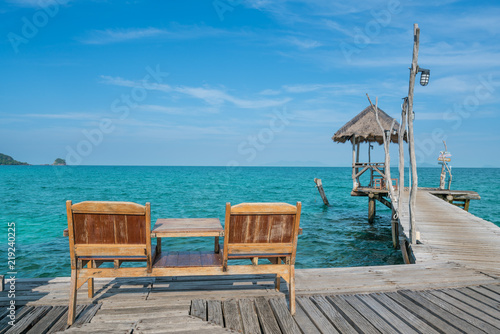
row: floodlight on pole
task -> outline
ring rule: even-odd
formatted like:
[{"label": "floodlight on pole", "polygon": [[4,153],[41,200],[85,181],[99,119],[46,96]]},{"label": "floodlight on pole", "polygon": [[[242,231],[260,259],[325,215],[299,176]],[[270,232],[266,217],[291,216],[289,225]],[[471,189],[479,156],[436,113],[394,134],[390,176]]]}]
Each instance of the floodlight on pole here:
[{"label": "floodlight on pole", "polygon": [[423,86],[426,86],[429,82],[430,74],[430,70],[428,69],[418,68],[418,72],[421,72],[420,84]]}]

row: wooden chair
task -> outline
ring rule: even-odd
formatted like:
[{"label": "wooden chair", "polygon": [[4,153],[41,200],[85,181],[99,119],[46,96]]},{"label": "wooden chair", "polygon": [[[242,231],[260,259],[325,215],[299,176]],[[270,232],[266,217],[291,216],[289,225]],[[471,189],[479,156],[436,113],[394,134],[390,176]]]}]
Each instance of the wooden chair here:
[{"label": "wooden chair", "polygon": [[[285,203],[244,203],[233,206],[229,203],[226,204],[225,227],[225,232],[223,254],[223,271],[231,272],[232,268],[239,266],[228,266],[228,260],[235,259],[251,259],[253,265],[247,273],[272,273],[276,274],[275,286],[279,290],[280,277],[283,277],[289,286],[290,312],[295,314],[295,262],[301,210],[301,203],[297,202],[296,206]],[[261,258],[268,259],[272,264],[258,264]]]},{"label": "wooden chair", "polygon": [[[150,202],[144,206],[129,202],[94,202],[90,201],[74,204],[70,201],[66,202],[71,263],[71,283],[68,319],[68,324],[72,325],[75,319],[75,311],[77,296],[77,290],[87,281],[89,298],[93,298],[93,277],[102,277],[144,276],[151,272],[154,258],[151,251],[151,227]],[[142,268],[120,268],[122,261],[145,262],[146,266]],[[114,268],[105,268],[96,270],[103,262],[114,262]]]}]

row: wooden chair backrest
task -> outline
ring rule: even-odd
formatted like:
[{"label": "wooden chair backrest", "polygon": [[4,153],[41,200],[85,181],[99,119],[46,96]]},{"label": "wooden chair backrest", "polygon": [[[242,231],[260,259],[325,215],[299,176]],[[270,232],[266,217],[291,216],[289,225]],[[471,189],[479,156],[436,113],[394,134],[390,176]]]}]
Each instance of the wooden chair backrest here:
[{"label": "wooden chair backrest", "polygon": [[149,261],[151,257],[151,227],[150,204],[146,202],[145,206],[129,202],[88,201],[75,204],[67,200],[66,205],[67,209],[68,229],[72,267],[76,266],[76,260],[80,257],[146,257]]},{"label": "wooden chair backrest", "polygon": [[284,257],[290,257],[290,264],[294,264],[297,244],[297,237],[299,228],[301,208],[301,203],[297,202],[296,206],[285,203],[244,203],[232,206],[228,202],[226,205],[225,228],[224,247],[223,256],[224,266],[226,266],[228,257],[232,255],[248,255],[249,258],[253,255],[274,255],[279,254]]}]

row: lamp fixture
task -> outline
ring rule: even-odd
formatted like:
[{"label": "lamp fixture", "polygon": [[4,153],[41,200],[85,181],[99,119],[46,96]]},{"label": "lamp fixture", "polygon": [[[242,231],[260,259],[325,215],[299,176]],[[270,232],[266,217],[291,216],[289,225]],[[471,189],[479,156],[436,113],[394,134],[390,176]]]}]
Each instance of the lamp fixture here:
[{"label": "lamp fixture", "polygon": [[420,84],[423,86],[425,86],[429,83],[430,71],[429,69],[424,69],[419,67],[418,70],[418,72],[421,72]]}]

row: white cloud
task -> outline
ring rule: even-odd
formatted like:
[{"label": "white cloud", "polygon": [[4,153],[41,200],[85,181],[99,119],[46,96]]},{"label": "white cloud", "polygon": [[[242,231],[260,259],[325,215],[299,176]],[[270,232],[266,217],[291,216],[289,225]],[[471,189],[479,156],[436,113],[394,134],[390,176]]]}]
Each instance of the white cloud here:
[{"label": "white cloud", "polygon": [[282,94],[280,90],[266,89],[258,93],[261,95],[265,95],[269,96]]},{"label": "white cloud", "polygon": [[58,6],[67,4],[71,1],[69,0],[7,0],[7,2],[20,7],[39,8],[43,8],[47,7]]},{"label": "white cloud", "polygon": [[151,38],[184,39],[195,39],[204,37],[239,36],[246,33],[242,32],[232,32],[208,26],[188,25],[171,24],[169,29],[152,27],[142,28],[110,29],[100,30],[96,30],[88,32],[86,37],[80,39],[81,42],[85,44],[107,44]]},{"label": "white cloud", "polygon": [[303,39],[299,39],[295,37],[290,37],[285,40],[289,43],[303,49],[313,49],[322,46],[322,43],[319,42],[315,40]]},{"label": "white cloud", "polygon": [[150,28],[128,29],[115,29],[97,30],[92,32],[89,37],[81,41],[85,44],[106,44],[126,41],[164,35],[168,34],[168,31],[160,29],[149,27]]},{"label": "white cloud", "polygon": [[95,119],[98,117],[95,115],[83,113],[77,113],[55,114],[35,114],[31,113],[29,114],[23,114],[22,117],[31,118],[55,119],[68,120],[84,120]]},{"label": "white cloud", "polygon": [[[290,98],[270,99],[244,99],[233,96],[222,90],[213,88],[201,87],[177,86],[172,86],[164,84],[148,84],[148,89],[165,92],[176,92],[193,98],[200,99],[211,105],[219,105],[227,102],[231,103],[240,108],[250,109],[272,107],[283,105],[291,100]],[[124,79],[119,77],[101,76],[102,82],[108,84],[120,86],[131,87],[141,86],[143,83]]]}]

